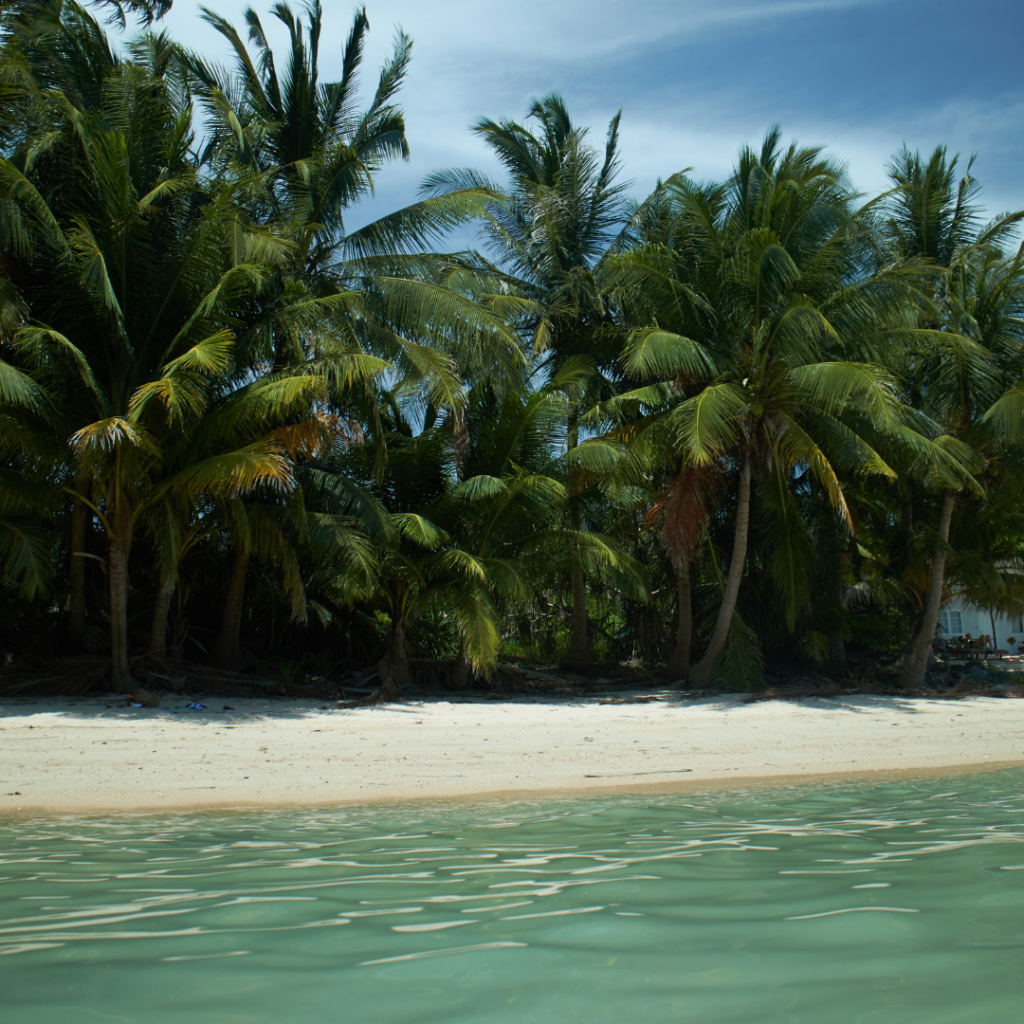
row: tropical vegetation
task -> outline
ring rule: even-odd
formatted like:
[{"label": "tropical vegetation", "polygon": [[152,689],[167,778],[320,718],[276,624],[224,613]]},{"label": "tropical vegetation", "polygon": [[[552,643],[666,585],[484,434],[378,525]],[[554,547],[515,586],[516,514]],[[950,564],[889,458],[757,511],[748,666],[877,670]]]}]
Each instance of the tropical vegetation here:
[{"label": "tropical vegetation", "polygon": [[[867,656],[888,658],[906,689],[924,681],[942,604],[952,597],[1019,617],[1024,610],[1024,251],[1017,238],[1024,210],[983,222],[973,167],[945,151],[896,153],[888,168],[891,188],[873,199],[857,193],[843,164],[820,147],[789,143],[772,127],[758,147],[744,146],[725,181],[702,181],[675,170],[640,202],[621,175],[617,115],[599,146],[556,94],[534,101],[522,121],[481,119],[474,127],[505,175],[500,181],[466,168],[431,173],[413,205],[351,229],[386,165],[410,155],[399,98],[413,43],[400,33],[367,102],[358,91],[369,20],[361,9],[329,58],[341,76],[326,82],[321,3],[271,9],[289,43],[275,56],[257,11],[245,13],[247,37],[212,9],[203,15],[234,57],[228,69],[178,45],[158,25],[169,4],[147,0],[11,0],[0,13],[0,645],[9,654],[89,654],[107,660],[110,686],[124,692],[136,672],[191,664],[292,676],[368,667],[389,696],[427,664],[456,690],[492,677],[503,661],[557,664],[575,673],[630,662],[685,686],[758,687],[766,676],[813,669],[845,675]],[[453,252],[447,238],[458,225],[478,231],[479,249]]]}]

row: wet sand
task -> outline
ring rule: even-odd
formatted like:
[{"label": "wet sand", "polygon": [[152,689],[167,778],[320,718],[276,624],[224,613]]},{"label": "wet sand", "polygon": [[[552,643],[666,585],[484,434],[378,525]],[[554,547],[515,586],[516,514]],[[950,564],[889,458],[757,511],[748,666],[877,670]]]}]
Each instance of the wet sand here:
[{"label": "wet sand", "polygon": [[183,711],[189,698],[164,701],[173,710],[109,707],[109,700],[15,702],[0,707],[0,813],[100,812],[326,804],[374,800],[592,791],[652,785],[721,786],[749,780],[863,777],[864,773],[1024,764],[1024,700],[974,697],[954,701],[867,696],[746,703],[727,697],[694,700],[671,692],[640,702],[607,703],[608,697],[572,701],[538,698],[414,701],[350,710],[324,710],[319,702],[250,700],[213,701],[203,714]]}]

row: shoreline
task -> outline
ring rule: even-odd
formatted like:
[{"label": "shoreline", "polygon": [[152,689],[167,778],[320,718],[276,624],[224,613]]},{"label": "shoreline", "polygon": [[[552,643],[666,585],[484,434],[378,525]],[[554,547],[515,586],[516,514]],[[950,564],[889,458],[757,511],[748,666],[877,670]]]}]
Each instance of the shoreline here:
[{"label": "shoreline", "polygon": [[405,795],[376,795],[324,800],[263,801],[248,803],[211,801],[193,804],[160,804],[100,809],[77,806],[26,806],[0,811],[0,826],[13,821],[46,818],[84,819],[95,818],[147,817],[154,815],[238,814],[295,810],[320,810],[326,812],[343,808],[368,811],[380,807],[407,807],[411,805],[472,805],[482,807],[531,801],[559,802],[582,798],[697,796],[712,793],[744,793],[757,790],[880,782],[905,782],[976,775],[1024,768],[1023,759],[1011,762],[962,764],[925,768],[880,768],[851,773],[832,772],[811,774],[750,776],[661,783],[624,783],[619,785],[586,787],[491,790],[467,792]]},{"label": "shoreline", "polygon": [[[688,792],[760,786],[870,780],[884,774],[933,776],[1024,766],[1024,700],[980,697],[952,700],[859,695],[835,699],[807,698],[744,703],[732,696],[695,699],[671,692],[624,700],[466,697],[333,711],[314,701],[232,700],[230,712],[218,701],[206,712],[122,708],[102,699],[42,700],[0,706],[0,816],[272,809],[429,800],[492,801],[608,794]],[[179,698],[167,708],[183,708],[190,698]]]}]

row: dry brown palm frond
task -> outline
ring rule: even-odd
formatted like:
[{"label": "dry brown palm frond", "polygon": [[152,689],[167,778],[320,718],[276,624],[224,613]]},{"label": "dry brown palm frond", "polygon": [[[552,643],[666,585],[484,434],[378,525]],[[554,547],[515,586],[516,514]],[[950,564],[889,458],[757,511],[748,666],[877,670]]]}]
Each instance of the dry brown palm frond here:
[{"label": "dry brown palm frond", "polygon": [[661,517],[662,521],[660,536],[676,568],[691,557],[698,545],[711,508],[721,489],[723,466],[717,461],[700,466],[688,465],[672,480],[664,498],[650,507],[645,518],[648,529]]},{"label": "dry brown palm frond", "polygon": [[361,426],[355,420],[334,414],[320,412],[309,416],[297,423],[284,425],[271,431],[268,436],[281,445],[292,459],[302,457],[309,460],[325,458],[331,453],[361,442],[363,438]]}]

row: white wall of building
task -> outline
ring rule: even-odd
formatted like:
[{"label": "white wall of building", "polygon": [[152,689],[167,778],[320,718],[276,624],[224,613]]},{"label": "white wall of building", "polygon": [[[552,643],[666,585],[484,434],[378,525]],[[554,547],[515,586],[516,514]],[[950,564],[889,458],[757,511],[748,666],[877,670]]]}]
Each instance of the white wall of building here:
[{"label": "white wall of building", "polygon": [[[939,635],[945,638],[968,633],[975,638],[988,634],[993,637],[995,647],[1007,649],[1012,653],[1024,653],[1024,621],[1020,618],[1009,618],[998,614],[992,615],[988,610],[978,610],[965,608],[957,598],[953,598],[941,609]],[[1008,643],[1012,636],[1017,643]],[[993,619],[995,631],[993,636]]]}]

